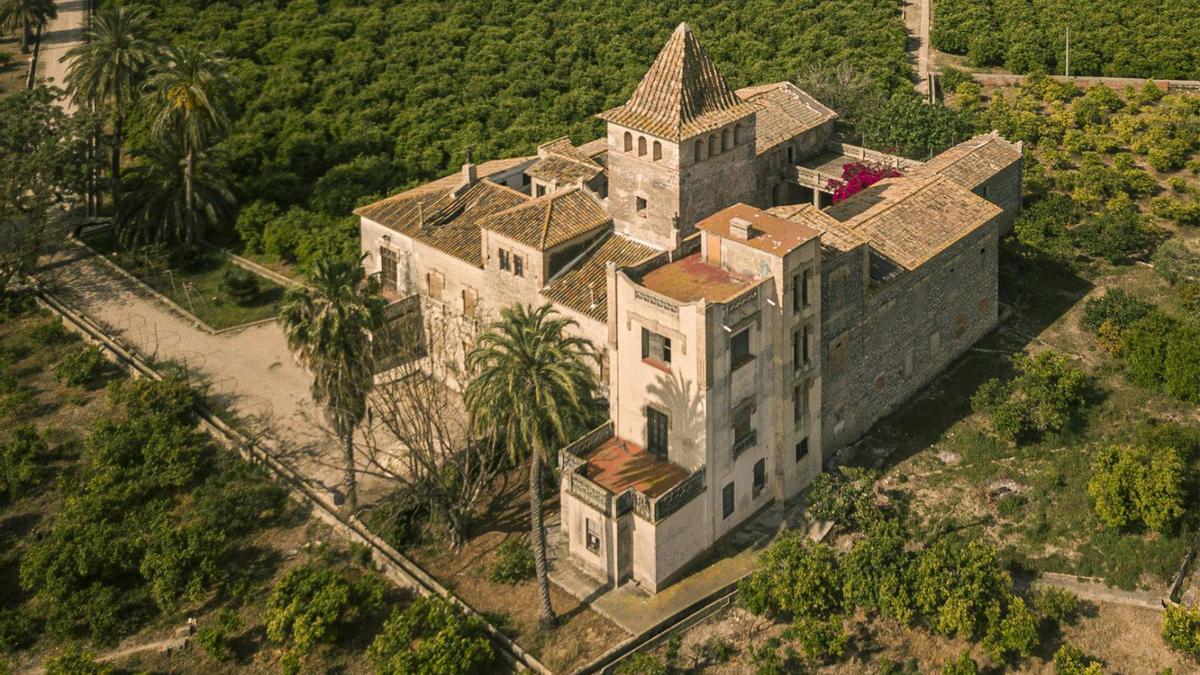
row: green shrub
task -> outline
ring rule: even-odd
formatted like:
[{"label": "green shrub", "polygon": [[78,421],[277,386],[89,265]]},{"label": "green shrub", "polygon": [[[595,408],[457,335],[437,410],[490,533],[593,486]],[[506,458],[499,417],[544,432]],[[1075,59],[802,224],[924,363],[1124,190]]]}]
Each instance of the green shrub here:
[{"label": "green shrub", "polygon": [[85,653],[78,646],[69,646],[58,655],[50,658],[45,662],[45,675],[109,675],[115,672],[114,668],[105,664],[97,663],[90,654]]},{"label": "green shrub", "polygon": [[[477,617],[466,617],[453,605],[444,599],[431,597],[414,600],[406,609],[394,611],[368,649],[367,656],[378,673],[427,673],[431,675],[481,675],[492,672],[497,664],[497,655],[486,634],[483,623]],[[659,664],[660,670],[619,670],[631,673],[666,673],[666,666]],[[636,657],[626,660],[626,664],[636,661]]]},{"label": "green shrub", "polygon": [[55,366],[53,370],[55,377],[68,386],[79,386],[89,384],[98,379],[107,369],[108,363],[99,347],[93,345],[85,348],[66,357]]},{"label": "green shrub", "polygon": [[1045,587],[1035,592],[1032,599],[1034,607],[1038,614],[1045,619],[1057,625],[1070,624],[1076,619],[1079,613],[1080,603],[1078,596],[1066,590],[1053,587]]},{"label": "green shrub", "polygon": [[0,446],[0,486],[4,487],[6,496],[9,502],[16,501],[27,487],[33,484],[37,478],[39,457],[45,454],[48,448],[47,444],[34,427],[30,425],[23,425],[14,429]]},{"label": "green shrub", "polygon": [[19,422],[36,417],[39,405],[31,390],[19,387],[11,391],[0,394],[0,419],[12,422]]},{"label": "green shrub", "polygon": [[1117,263],[1143,252],[1150,241],[1148,235],[1142,225],[1140,215],[1130,207],[1114,210],[1107,210],[1086,220],[1074,230],[1080,247],[1087,255],[1104,259],[1112,263]]},{"label": "green shrub", "polygon": [[1095,335],[1104,323],[1110,322],[1122,331],[1151,312],[1154,306],[1149,303],[1139,300],[1120,288],[1111,288],[1103,296],[1090,298],[1085,302],[1081,325]]},{"label": "green shrub", "polygon": [[268,637],[302,656],[308,653],[319,644],[335,642],[341,636],[344,630],[355,624],[365,615],[377,610],[382,604],[382,595],[377,585],[367,581],[371,577],[365,577],[357,583],[352,583],[341,570],[305,564],[288,570],[274,588],[268,600],[268,608],[264,618]]},{"label": "green shrub", "polygon": [[29,331],[29,337],[36,345],[50,345],[61,344],[72,340],[75,336],[66,329],[60,319],[55,318],[44,322],[40,323]]},{"label": "green shrub", "polygon": [[951,67],[947,67],[942,69],[939,75],[939,83],[943,92],[955,92],[961,84],[968,83],[974,83],[974,79],[972,74],[964,70]]},{"label": "green shrub", "polygon": [[881,657],[878,663],[876,672],[880,675],[921,675],[920,665],[918,661],[915,657],[911,657],[907,660],[901,663],[893,663],[888,657]]},{"label": "green shrub", "polygon": [[124,409],[126,417],[132,419],[153,417],[160,418],[170,424],[191,428],[199,422],[197,409],[203,401],[202,394],[181,376],[168,376],[161,380],[140,379],[127,382],[118,382],[110,386],[108,394],[111,403]]},{"label": "green shrub", "polygon": [[936,633],[970,639],[992,632],[992,626],[999,618],[989,613],[992,608],[1008,602],[1011,597],[1012,580],[1001,566],[994,548],[981,542],[972,541],[966,544],[941,538],[920,552],[913,569],[916,607],[931,630]]},{"label": "green shrub", "polygon": [[957,656],[955,660],[946,664],[941,671],[941,675],[979,675],[980,669],[978,665],[971,656],[970,650],[964,650]]},{"label": "green shrub", "polygon": [[879,523],[868,530],[865,537],[859,540],[841,560],[843,591],[846,607],[860,607],[896,620],[906,626],[915,620],[912,577],[910,567],[911,554],[906,551],[908,536],[898,521],[888,520]]},{"label": "green shrub", "polygon": [[203,650],[211,657],[217,660],[226,660],[233,656],[230,644],[230,638],[232,634],[241,629],[242,625],[239,615],[231,609],[222,609],[215,617],[212,622],[201,627],[197,633],[197,641]]},{"label": "green shrub", "polygon": [[625,659],[614,671],[618,675],[667,675],[671,672],[669,667],[653,655],[645,652],[639,652]]},{"label": "green shrub", "polygon": [[1164,385],[1166,374],[1164,370],[1168,343],[1178,324],[1174,319],[1159,311],[1152,311],[1144,317],[1135,322],[1123,333],[1121,351],[1129,379],[1136,384],[1147,387],[1156,388]]},{"label": "green shrub", "polygon": [[1163,613],[1162,636],[1165,643],[1173,650],[1192,657],[1200,657],[1200,609],[1173,605],[1165,608]]},{"label": "green shrub", "polygon": [[1200,403],[1200,324],[1193,322],[1180,324],[1167,339],[1163,368],[1166,391],[1179,399],[1193,403]]},{"label": "green shrub", "polygon": [[228,542],[223,532],[192,523],[172,526],[161,521],[148,536],[148,542],[140,566],[140,572],[148,583],[151,597],[164,613],[172,612],[183,602],[198,602],[224,579],[226,573],[222,565]]},{"label": "green shrub", "polygon": [[1178,449],[1169,446],[1152,448],[1142,445],[1109,445],[1098,450],[1093,458],[1088,488],[1098,518],[1109,527],[1118,528],[1140,522],[1153,531],[1164,532],[1172,530],[1186,512],[1185,486],[1190,479],[1190,473]]},{"label": "green shrub", "polygon": [[529,546],[519,538],[508,538],[497,548],[497,558],[488,577],[494,582],[501,583],[513,584],[535,577],[535,562],[533,554]]},{"label": "green shrub", "polygon": [[14,652],[29,646],[35,642],[38,634],[37,627],[33,618],[30,614],[19,607],[0,608],[0,652]]},{"label": "green shrub", "polygon": [[252,272],[230,264],[223,273],[219,281],[219,288],[222,293],[237,305],[246,306],[252,304],[259,298],[261,290],[258,276]]},{"label": "green shrub", "polygon": [[1078,415],[1084,403],[1089,380],[1085,373],[1073,365],[1066,355],[1050,351],[1045,351],[1031,357],[1024,354],[1015,354],[1011,359],[1018,376],[1007,382],[994,384],[990,381],[984,384],[972,399],[973,406],[990,416],[993,429],[999,436],[1011,441],[1019,441],[1065,430]]},{"label": "green shrub", "polygon": [[692,652],[693,660],[698,667],[706,667],[718,665],[730,661],[737,651],[732,643],[720,636],[712,636],[703,642],[692,646]]},{"label": "green shrub", "polygon": [[1073,201],[1068,196],[1055,194],[1032,202],[1021,210],[1014,222],[1014,234],[1019,243],[1036,254],[1053,260],[1066,261],[1074,257],[1075,252],[1071,234],[1068,225],[1076,218],[1076,209]]},{"label": "green shrub", "polygon": [[1055,653],[1053,659],[1056,675],[1102,675],[1103,669],[1101,663],[1086,658],[1081,650],[1069,644],[1063,644]]},{"label": "green shrub", "polygon": [[760,568],[739,584],[739,600],[745,608],[754,613],[786,617],[823,617],[841,611],[843,584],[835,553],[828,545],[812,543],[803,532],[791,531],[780,537],[760,556]]},{"label": "green shrub", "polygon": [[802,652],[810,659],[819,660],[837,660],[845,655],[850,636],[845,630],[844,621],[840,615],[834,614],[827,617],[806,616],[798,618],[784,633],[785,637],[798,643]]},{"label": "green shrub", "polygon": [[275,203],[261,200],[256,200],[240,208],[235,225],[235,230],[249,253],[263,253],[263,234],[268,224],[280,216],[279,208]]},{"label": "green shrub", "polygon": [[6,69],[8,67],[15,61],[15,57],[12,53],[8,52],[0,52],[0,70]]},{"label": "green shrub", "polygon": [[984,640],[984,647],[992,658],[998,661],[1024,658],[1030,655],[1039,643],[1039,637],[1037,620],[1020,597],[1011,597],[1002,613],[999,603],[994,605],[987,610],[989,626],[988,633]]},{"label": "green shrub", "polygon": [[843,466],[834,471],[820,473],[814,480],[809,492],[807,513],[814,519],[832,521],[849,530],[863,530],[880,519],[881,513],[875,502],[875,483],[878,477],[877,472],[856,467]]}]

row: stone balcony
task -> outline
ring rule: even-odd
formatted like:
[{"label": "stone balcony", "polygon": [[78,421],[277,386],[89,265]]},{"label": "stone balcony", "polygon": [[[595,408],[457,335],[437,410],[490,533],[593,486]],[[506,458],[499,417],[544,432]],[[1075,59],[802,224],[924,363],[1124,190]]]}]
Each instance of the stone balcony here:
[{"label": "stone balcony", "polygon": [[560,465],[564,489],[576,498],[610,516],[618,517],[632,510],[636,516],[656,524],[673,513],[705,489],[705,468],[692,472],[628,441],[613,436],[613,423],[609,422],[560,450]]}]

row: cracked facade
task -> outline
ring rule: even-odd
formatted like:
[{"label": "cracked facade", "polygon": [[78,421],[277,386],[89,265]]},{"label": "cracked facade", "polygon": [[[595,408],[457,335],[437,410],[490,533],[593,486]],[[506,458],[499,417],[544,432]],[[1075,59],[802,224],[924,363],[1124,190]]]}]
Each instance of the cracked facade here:
[{"label": "cracked facade", "polygon": [[[607,136],[577,146],[565,137],[540,145],[535,156],[489,161],[359,209],[364,264],[397,297],[419,296],[421,310],[477,322],[514,303],[552,304],[608,355],[601,373],[610,401],[610,422],[560,451],[562,524],[572,562],[602,583],[633,582],[654,593],[697,566],[715,543],[774,500],[788,500],[809,484],[828,458],[913,394],[994,326],[997,320],[997,245],[1020,207],[1021,147],[991,133],[973,138],[923,163],[845,145],[833,139],[836,113],[788,82],[732,90],[686,24],[679,25],[625,105],[600,113]],[[828,182],[847,161],[886,163],[902,172],[832,206]]]}]

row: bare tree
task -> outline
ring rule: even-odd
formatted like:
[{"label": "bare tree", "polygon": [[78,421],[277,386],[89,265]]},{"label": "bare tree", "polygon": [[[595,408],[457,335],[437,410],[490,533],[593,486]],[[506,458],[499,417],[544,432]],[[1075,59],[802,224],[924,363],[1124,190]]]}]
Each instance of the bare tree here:
[{"label": "bare tree", "polygon": [[383,352],[377,361],[392,366],[375,386],[371,400],[371,420],[366,433],[367,457],[371,472],[395,483],[400,493],[427,511],[434,525],[444,527],[451,545],[458,548],[464,541],[479,506],[494,488],[494,481],[506,466],[506,454],[489,439],[480,438],[472,427],[461,398],[447,383],[463,382],[461,356],[474,346],[477,331],[472,321],[426,312],[424,317],[392,324],[376,337]]},{"label": "bare tree", "polygon": [[825,62],[813,63],[797,76],[796,84],[826,106],[838,112],[840,119],[849,125],[856,126],[868,112],[884,102],[883,96],[876,82],[847,59],[835,62]]}]

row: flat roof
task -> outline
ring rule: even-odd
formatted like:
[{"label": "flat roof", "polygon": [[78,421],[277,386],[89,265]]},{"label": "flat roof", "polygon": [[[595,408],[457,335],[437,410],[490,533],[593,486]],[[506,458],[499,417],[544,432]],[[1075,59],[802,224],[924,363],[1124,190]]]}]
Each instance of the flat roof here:
[{"label": "flat roof", "polygon": [[734,274],[705,262],[698,252],[659,267],[643,275],[639,283],[646,288],[680,302],[692,302],[702,299],[712,302],[725,302],[737,296],[754,285],[755,281],[752,277]]},{"label": "flat roof", "polygon": [[[721,210],[700,221],[697,225],[698,229],[777,256],[783,256],[802,244],[819,236],[820,231],[799,222],[782,218],[743,203],[739,203]],[[748,239],[740,239],[731,235],[731,221],[734,217],[750,222],[751,231]]]},{"label": "flat roof", "polygon": [[587,456],[587,478],[616,495],[630,488],[652,498],[660,496],[688,477],[689,471],[660,456],[649,452],[634,443],[617,438],[611,438]]}]

